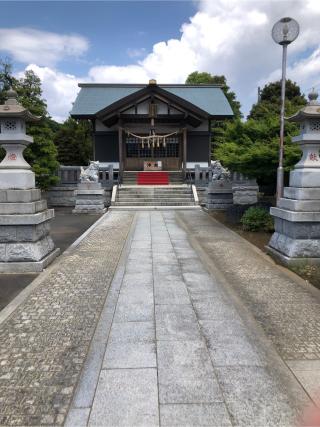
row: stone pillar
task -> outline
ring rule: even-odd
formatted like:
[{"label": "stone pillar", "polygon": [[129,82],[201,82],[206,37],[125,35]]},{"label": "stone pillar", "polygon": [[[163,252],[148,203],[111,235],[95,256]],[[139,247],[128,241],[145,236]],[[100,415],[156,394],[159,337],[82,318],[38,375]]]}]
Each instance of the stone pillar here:
[{"label": "stone pillar", "polygon": [[106,212],[105,203],[105,192],[100,183],[96,182],[80,182],[76,191],[75,189],[75,207],[72,212],[75,214],[83,214],[81,213],[90,214],[101,214]]},{"label": "stone pillar", "polygon": [[0,164],[0,273],[14,273],[37,272],[41,271],[60,253],[55,247],[50,235],[50,221],[54,216],[54,211],[47,209],[46,201],[41,198],[41,191],[35,187],[35,176],[30,166],[23,157],[23,152],[26,147],[33,142],[33,138],[25,134],[26,129],[25,122],[40,120],[17,103],[17,94],[12,90],[7,92],[8,99],[4,105],[0,105],[0,145],[6,150],[6,156]]},{"label": "stone pillar", "polygon": [[231,206],[233,202],[232,185],[230,181],[226,180],[217,180],[209,182],[207,190],[206,201],[206,208],[210,210],[224,210]]},{"label": "stone pillar", "polygon": [[101,214],[106,211],[105,206],[105,192],[101,185],[99,181],[99,161],[92,161],[89,166],[85,169],[81,167],[80,180],[77,190],[75,190],[75,207],[72,212],[75,214],[83,213],[90,214]]},{"label": "stone pillar", "polygon": [[212,161],[211,164],[211,169],[212,177],[208,184],[206,202],[206,208],[210,210],[224,210],[228,208],[233,202],[232,183],[230,179],[230,172],[222,166],[219,161]]},{"label": "stone pillar", "polygon": [[233,194],[233,204],[238,205],[252,205],[258,203],[258,194],[259,188],[255,179],[250,179],[245,177],[241,174],[233,174],[232,190]]},{"label": "stone pillar", "polygon": [[288,120],[300,123],[300,135],[293,138],[293,142],[299,144],[303,153],[301,159],[290,174],[290,186],[284,189],[284,197],[279,200],[277,207],[271,208],[271,212],[275,220],[275,231],[268,245],[268,252],[283,263],[289,265],[320,264],[320,160],[319,156],[320,142],[320,105],[317,101],[318,95],[314,92],[309,95],[309,104]]}]

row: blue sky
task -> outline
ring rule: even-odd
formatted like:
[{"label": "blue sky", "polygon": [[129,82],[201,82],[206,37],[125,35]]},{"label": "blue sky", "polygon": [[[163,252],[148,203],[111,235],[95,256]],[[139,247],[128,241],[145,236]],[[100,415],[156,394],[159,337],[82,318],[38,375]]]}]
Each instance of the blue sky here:
[{"label": "blue sky", "polygon": [[47,101],[50,114],[57,120],[62,121],[66,118],[78,91],[78,82],[94,82],[147,83],[150,78],[155,78],[160,83],[183,83],[188,74],[196,70],[226,76],[229,84],[236,93],[242,105],[243,111],[246,115],[257,98],[257,87],[280,78],[281,56],[281,47],[274,43],[270,34],[273,24],[283,16],[291,16],[300,22],[301,31],[298,40],[289,46],[288,77],[296,81],[306,93],[313,85],[320,86],[320,0],[252,0],[132,1],[56,1],[50,2],[44,1],[0,2],[0,57],[11,57],[16,75],[21,76],[25,69],[33,69],[42,80],[43,94]]},{"label": "blue sky", "polygon": [[[125,65],[134,61],[129,52],[138,54],[139,49],[143,53],[151,52],[153,45],[160,40],[180,37],[180,28],[196,11],[195,2],[189,1],[88,1],[39,1],[33,2],[25,1],[19,2],[11,1],[9,2],[1,2],[0,27],[6,28],[27,27],[57,33],[73,33],[82,35],[88,39],[90,48],[85,55],[60,62],[60,69],[66,72],[84,75],[90,66],[105,64]],[[16,60],[16,68],[21,68],[24,64]]]}]

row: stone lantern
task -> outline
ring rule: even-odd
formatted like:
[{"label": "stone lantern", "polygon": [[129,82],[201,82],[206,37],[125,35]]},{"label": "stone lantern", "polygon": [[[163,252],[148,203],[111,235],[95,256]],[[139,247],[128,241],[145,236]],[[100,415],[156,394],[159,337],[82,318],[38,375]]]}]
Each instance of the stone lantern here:
[{"label": "stone lantern", "polygon": [[307,263],[320,264],[320,159],[319,155],[320,145],[320,105],[317,101],[318,94],[313,92],[309,94],[309,104],[287,120],[300,123],[300,134],[291,140],[302,148],[302,158],[290,173],[290,186],[284,189],[284,197],[279,200],[277,207],[271,208],[271,212],[275,220],[275,231],[269,243],[268,252],[285,264],[295,265],[299,266]]},{"label": "stone lantern", "polygon": [[0,272],[16,273],[41,271],[56,257],[59,252],[55,247],[50,235],[49,221],[54,217],[54,211],[47,209],[46,201],[41,199],[41,191],[35,187],[35,175],[23,156],[23,152],[27,146],[33,142],[33,138],[26,134],[26,122],[31,121],[35,122],[41,119],[32,114],[17,102],[17,93],[11,89],[7,93],[7,101],[0,108],[0,146],[5,149],[6,154],[0,165]]}]

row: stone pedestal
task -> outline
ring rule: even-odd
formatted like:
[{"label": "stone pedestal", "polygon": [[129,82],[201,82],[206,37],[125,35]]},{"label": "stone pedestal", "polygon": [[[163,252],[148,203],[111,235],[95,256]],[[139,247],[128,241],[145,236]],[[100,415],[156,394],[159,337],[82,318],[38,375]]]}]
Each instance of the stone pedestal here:
[{"label": "stone pedestal", "polygon": [[207,191],[206,200],[206,208],[210,210],[224,210],[228,208],[233,202],[233,198],[232,185],[230,181],[224,180],[217,180],[209,183]]},{"label": "stone pedestal", "polygon": [[42,271],[58,254],[59,250],[55,248],[54,244],[50,236],[50,227],[49,222],[54,216],[54,211],[47,209],[46,201],[41,199],[41,193],[39,189],[9,189],[5,190],[0,190],[0,273],[15,273],[38,272]]},{"label": "stone pedestal", "polygon": [[75,214],[83,214],[81,213],[90,214],[101,214],[106,212],[105,203],[105,194],[104,190],[101,186],[101,183],[93,182],[83,182],[78,184],[78,188],[75,191],[75,207],[72,212]]},{"label": "stone pedestal", "polygon": [[278,200],[277,207],[271,208],[271,213],[274,217],[275,223],[275,232],[272,237],[267,248],[270,254],[285,264],[289,265],[320,264],[320,160],[319,156],[320,142],[320,105],[316,102],[317,94],[309,94],[310,104],[288,120],[300,122],[301,135],[293,138],[293,142],[299,144],[303,152],[302,158],[290,174],[290,186],[284,189],[284,197]]},{"label": "stone pedestal", "polygon": [[258,203],[258,194],[259,188],[255,180],[246,180],[241,182],[233,182],[232,186],[233,198],[233,204],[238,205],[252,205]]}]

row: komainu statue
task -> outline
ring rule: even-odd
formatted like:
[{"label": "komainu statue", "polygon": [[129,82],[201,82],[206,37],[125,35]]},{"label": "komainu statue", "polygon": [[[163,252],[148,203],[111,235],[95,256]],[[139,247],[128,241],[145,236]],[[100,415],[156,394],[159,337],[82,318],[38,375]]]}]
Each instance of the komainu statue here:
[{"label": "komainu statue", "polygon": [[80,182],[98,182],[99,178],[99,161],[91,161],[89,165],[86,169],[82,167],[81,166],[80,178]]},{"label": "komainu statue", "polygon": [[219,160],[217,160],[211,162],[212,176],[212,181],[217,181],[224,180],[228,181],[232,178],[231,177],[230,171],[222,166]]}]

